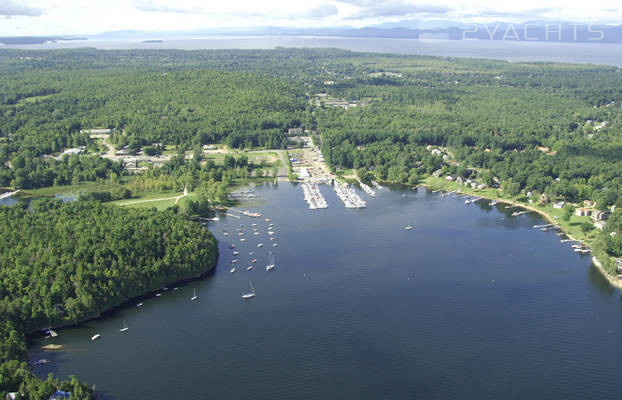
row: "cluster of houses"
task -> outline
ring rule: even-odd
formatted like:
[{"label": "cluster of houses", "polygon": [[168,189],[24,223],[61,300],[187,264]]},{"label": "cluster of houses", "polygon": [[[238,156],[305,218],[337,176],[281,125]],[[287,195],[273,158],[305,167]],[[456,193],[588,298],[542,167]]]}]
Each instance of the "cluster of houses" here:
[{"label": "cluster of houses", "polygon": [[483,183],[479,183],[471,179],[465,179],[460,176],[458,176],[454,174],[450,174],[445,177],[445,180],[458,183],[458,184],[470,187],[474,189],[484,189],[488,187],[487,185]]},{"label": "cluster of houses", "polygon": [[[598,229],[602,230],[605,226],[610,213],[606,211],[603,211],[594,209],[595,202],[589,200],[585,200],[582,207],[577,207],[574,212],[576,216],[583,216],[590,217],[594,222],[594,226]],[[563,201],[558,201],[553,203],[553,208],[561,209],[567,204]],[[611,212],[614,212],[616,206],[612,206]]]},{"label": "cluster of houses", "polygon": [[[575,215],[580,216],[586,216],[591,218],[594,222],[595,227],[601,230],[605,227],[606,222],[604,222],[608,219],[609,213],[606,211],[602,211],[593,209],[595,204],[591,201],[587,200],[584,203],[584,207],[577,207],[575,210]],[[611,211],[615,210],[615,206],[613,206]]]}]

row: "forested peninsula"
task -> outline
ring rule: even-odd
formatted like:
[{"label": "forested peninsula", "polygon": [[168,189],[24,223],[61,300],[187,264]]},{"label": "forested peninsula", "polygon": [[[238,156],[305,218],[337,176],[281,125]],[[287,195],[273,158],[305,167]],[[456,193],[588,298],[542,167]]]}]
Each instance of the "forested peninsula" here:
[{"label": "forested peninsula", "polygon": [[[29,206],[25,203],[9,207],[0,207],[0,267],[0,356],[3,362],[0,368],[0,391],[18,390],[29,398],[47,398],[57,386],[51,381],[39,381],[30,374],[24,362],[26,348],[25,333],[44,328],[71,324],[93,317],[134,297],[150,292],[177,281],[197,277],[213,268],[217,259],[217,250],[214,237],[201,225],[183,218],[172,211],[139,210],[105,206],[96,201],[82,201],[67,203],[57,200],[35,200]],[[59,385],[80,398],[94,395],[89,387],[74,381]]]}]

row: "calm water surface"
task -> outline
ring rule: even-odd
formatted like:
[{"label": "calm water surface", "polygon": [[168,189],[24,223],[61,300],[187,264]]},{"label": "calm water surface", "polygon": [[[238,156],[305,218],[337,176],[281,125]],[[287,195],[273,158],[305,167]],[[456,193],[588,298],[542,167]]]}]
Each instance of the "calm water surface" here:
[{"label": "calm water surface", "polygon": [[380,38],[317,37],[309,36],[214,36],[206,35],[169,38],[160,43],[143,43],[141,39],[98,39],[83,41],[70,41],[30,45],[0,45],[0,48],[47,49],[93,47],[100,49],[179,49],[190,50],[213,49],[272,49],[276,47],[317,48],[335,48],[368,52],[460,57],[484,58],[526,62],[545,61],[572,63],[604,64],[622,67],[622,44],[586,43],[562,43],[522,41],[450,40],[451,41],[433,40]]},{"label": "calm water surface", "polygon": [[[169,398],[256,399],[587,399],[621,399],[622,389],[618,383],[622,354],[622,305],[619,291],[611,289],[590,263],[590,258],[577,255],[552,232],[543,233],[530,227],[542,221],[527,214],[514,219],[499,206],[465,205],[462,198],[445,198],[420,190],[384,190],[362,210],[346,210],[329,187],[321,187],[330,207],[326,210],[308,211],[300,188],[285,183],[258,188],[258,195],[267,201],[256,209],[274,222],[278,247],[271,247],[264,220],[226,217],[209,226],[219,240],[220,260],[213,276],[144,300],[141,309],[132,305],[79,327],[60,330],[60,336],[51,342],[65,345],[63,352],[43,353],[35,349],[51,341],[42,339],[33,343],[33,357],[53,359],[53,363],[35,369],[43,377],[50,371],[63,378],[71,374],[96,385],[103,399]],[[230,242],[241,252],[235,274],[229,274],[232,257]],[[271,272],[264,271],[270,249],[276,253],[276,269]],[[247,302],[240,299],[252,280],[257,297]],[[247,242],[240,244],[235,229],[243,222]],[[258,261],[253,271],[246,271],[252,250]],[[251,235],[251,223],[258,223],[260,235]],[[118,332],[126,320],[130,331]],[[101,333],[99,341],[89,341],[94,333]],[[195,287],[199,300],[189,301]],[[223,236],[223,223],[228,225],[229,236]]]}]

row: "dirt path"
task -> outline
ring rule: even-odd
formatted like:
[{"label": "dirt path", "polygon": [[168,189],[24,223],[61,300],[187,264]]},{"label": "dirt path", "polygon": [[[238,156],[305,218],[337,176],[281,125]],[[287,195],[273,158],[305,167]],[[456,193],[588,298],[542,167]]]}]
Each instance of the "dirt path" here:
[{"label": "dirt path", "polygon": [[187,193],[187,188],[184,188],[184,191],[182,195],[171,197],[162,198],[150,199],[133,201],[124,203],[120,203],[119,206],[123,206],[127,205],[143,203],[160,201],[171,200],[175,200],[175,204],[177,204],[180,199],[186,196],[187,196],[188,192]]}]

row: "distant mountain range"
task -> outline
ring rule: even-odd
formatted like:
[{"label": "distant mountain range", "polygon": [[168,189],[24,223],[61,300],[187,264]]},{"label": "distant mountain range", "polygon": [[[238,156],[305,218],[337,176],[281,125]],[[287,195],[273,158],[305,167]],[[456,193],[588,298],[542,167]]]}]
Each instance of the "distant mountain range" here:
[{"label": "distant mountain range", "polygon": [[499,22],[480,24],[457,23],[449,21],[426,21],[408,20],[410,21],[393,22],[360,28],[348,27],[310,28],[270,27],[254,27],[211,29],[203,29],[188,31],[142,31],[128,30],[108,32],[80,37],[0,37],[0,43],[9,44],[35,44],[51,41],[97,39],[175,39],[208,35],[255,36],[303,36],[373,38],[429,39],[450,40],[492,40],[523,41],[602,43],[622,43],[622,25],[592,25],[581,23],[550,21],[530,21],[518,24]]},{"label": "distant mountain range", "polygon": [[592,25],[572,22],[532,21],[516,24],[511,24],[504,22],[496,22],[485,24],[454,23],[450,21],[410,21],[388,23],[360,28],[348,27],[312,28],[262,27],[214,29],[204,29],[192,31],[149,32],[143,31],[119,31],[103,33],[93,37],[102,38],[150,38],[154,37],[163,38],[196,35],[303,36],[319,36],[387,38],[461,40],[465,39],[562,42],[607,43],[622,43],[622,25]]}]

